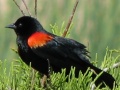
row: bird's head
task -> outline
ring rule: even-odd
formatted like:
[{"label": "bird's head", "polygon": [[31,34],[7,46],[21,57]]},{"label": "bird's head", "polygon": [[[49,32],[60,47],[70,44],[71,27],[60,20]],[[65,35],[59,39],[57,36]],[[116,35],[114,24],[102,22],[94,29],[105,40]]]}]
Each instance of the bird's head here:
[{"label": "bird's head", "polygon": [[32,17],[28,16],[25,16],[21,17],[13,24],[6,26],[6,28],[10,28],[15,30],[13,31],[15,31],[17,35],[22,36],[28,36],[37,31],[40,31],[41,30],[42,32],[43,28],[41,24],[40,24],[38,20]]}]

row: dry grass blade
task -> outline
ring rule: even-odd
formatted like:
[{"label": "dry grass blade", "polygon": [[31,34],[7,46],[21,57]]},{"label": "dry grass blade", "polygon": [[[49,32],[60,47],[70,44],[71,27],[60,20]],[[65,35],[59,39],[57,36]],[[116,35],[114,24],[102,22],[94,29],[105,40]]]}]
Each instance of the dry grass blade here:
[{"label": "dry grass blade", "polygon": [[79,2],[79,0],[76,0],[76,2],[72,12],[72,14],[67,25],[65,30],[62,36],[65,37],[68,31],[71,24],[72,20],[74,16],[74,14],[76,10],[77,6]]},{"label": "dry grass blade", "polygon": [[37,19],[37,0],[35,0],[35,16]]},{"label": "dry grass blade", "polygon": [[15,0],[13,0],[14,2],[17,6],[23,15],[25,16],[25,14],[23,10],[22,10]]},{"label": "dry grass blade", "polygon": [[31,16],[31,14],[24,0],[22,0],[24,4],[29,15]]},{"label": "dry grass blade", "polygon": [[113,69],[116,68],[120,67],[120,62],[113,64],[112,67],[108,68],[104,68],[103,71],[107,72],[108,71],[113,68]]},{"label": "dry grass blade", "polygon": [[30,90],[34,90],[35,80],[34,82],[35,78],[35,72],[36,72],[33,68],[32,70],[32,77],[31,82],[31,86]]}]

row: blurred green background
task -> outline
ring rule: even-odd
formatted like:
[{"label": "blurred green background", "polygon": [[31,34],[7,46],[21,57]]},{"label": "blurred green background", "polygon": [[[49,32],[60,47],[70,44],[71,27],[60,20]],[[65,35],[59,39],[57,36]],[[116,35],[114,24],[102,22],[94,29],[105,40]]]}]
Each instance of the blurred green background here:
[{"label": "blurred green background", "polygon": [[[80,0],[76,11],[74,16],[72,29],[70,34],[70,38],[74,39],[82,43],[87,46],[87,47],[90,52],[91,60],[95,60],[96,52],[98,55],[98,60],[101,61],[103,60],[106,51],[106,47],[109,47],[109,49],[120,49],[120,0]],[[18,55],[10,49],[13,48],[17,49],[16,42],[16,36],[14,32],[12,30],[4,28],[5,26],[14,22],[20,17],[22,16],[21,12],[20,11],[17,7],[12,0],[0,0],[0,60],[5,60],[6,58],[10,62],[14,59],[18,59]],[[60,28],[64,20],[66,26],[72,11],[74,5],[76,0],[38,0],[38,19],[46,30],[51,31],[50,26],[50,24],[54,25],[56,23]],[[32,15],[34,16],[34,0],[24,0],[26,1]],[[16,0],[27,15],[29,15],[28,14],[22,2],[22,0]]]}]

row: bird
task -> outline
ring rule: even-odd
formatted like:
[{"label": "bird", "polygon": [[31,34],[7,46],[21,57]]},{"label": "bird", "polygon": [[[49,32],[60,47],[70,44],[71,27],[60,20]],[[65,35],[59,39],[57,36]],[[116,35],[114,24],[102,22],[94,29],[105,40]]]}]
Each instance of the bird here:
[{"label": "bird", "polygon": [[[71,67],[75,67],[75,76],[78,77],[80,71],[84,74],[88,68],[89,68],[95,72],[96,73],[93,73],[91,77],[95,80],[96,76],[102,72],[102,73],[99,77],[95,82],[95,85],[98,85],[102,83],[101,87],[105,87],[106,85],[111,89],[113,88],[115,81],[114,77],[108,73],[103,71],[95,66],[90,62],[90,58],[88,54],[89,54],[88,49],[87,51],[86,46],[80,43],[75,40],[69,38],[61,37],[63,36],[58,36],[49,32],[45,30],[41,24],[36,18],[29,16],[23,16],[14,21],[16,22],[5,27],[8,28],[13,29],[15,32],[17,37],[16,41],[18,48],[18,53],[22,60],[28,65],[31,63],[31,67],[43,74],[47,76],[49,75],[48,68],[49,64],[53,71],[57,73],[57,72],[61,72],[61,69],[66,69],[66,75],[68,75],[71,69]],[[49,63],[48,62],[49,59]]]}]

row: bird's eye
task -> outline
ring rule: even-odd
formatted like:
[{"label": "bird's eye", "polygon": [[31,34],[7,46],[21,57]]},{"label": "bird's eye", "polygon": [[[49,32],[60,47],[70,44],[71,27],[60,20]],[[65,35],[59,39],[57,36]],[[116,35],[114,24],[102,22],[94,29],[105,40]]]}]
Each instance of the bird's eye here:
[{"label": "bird's eye", "polygon": [[18,26],[18,27],[22,27],[22,26],[21,22]]}]

